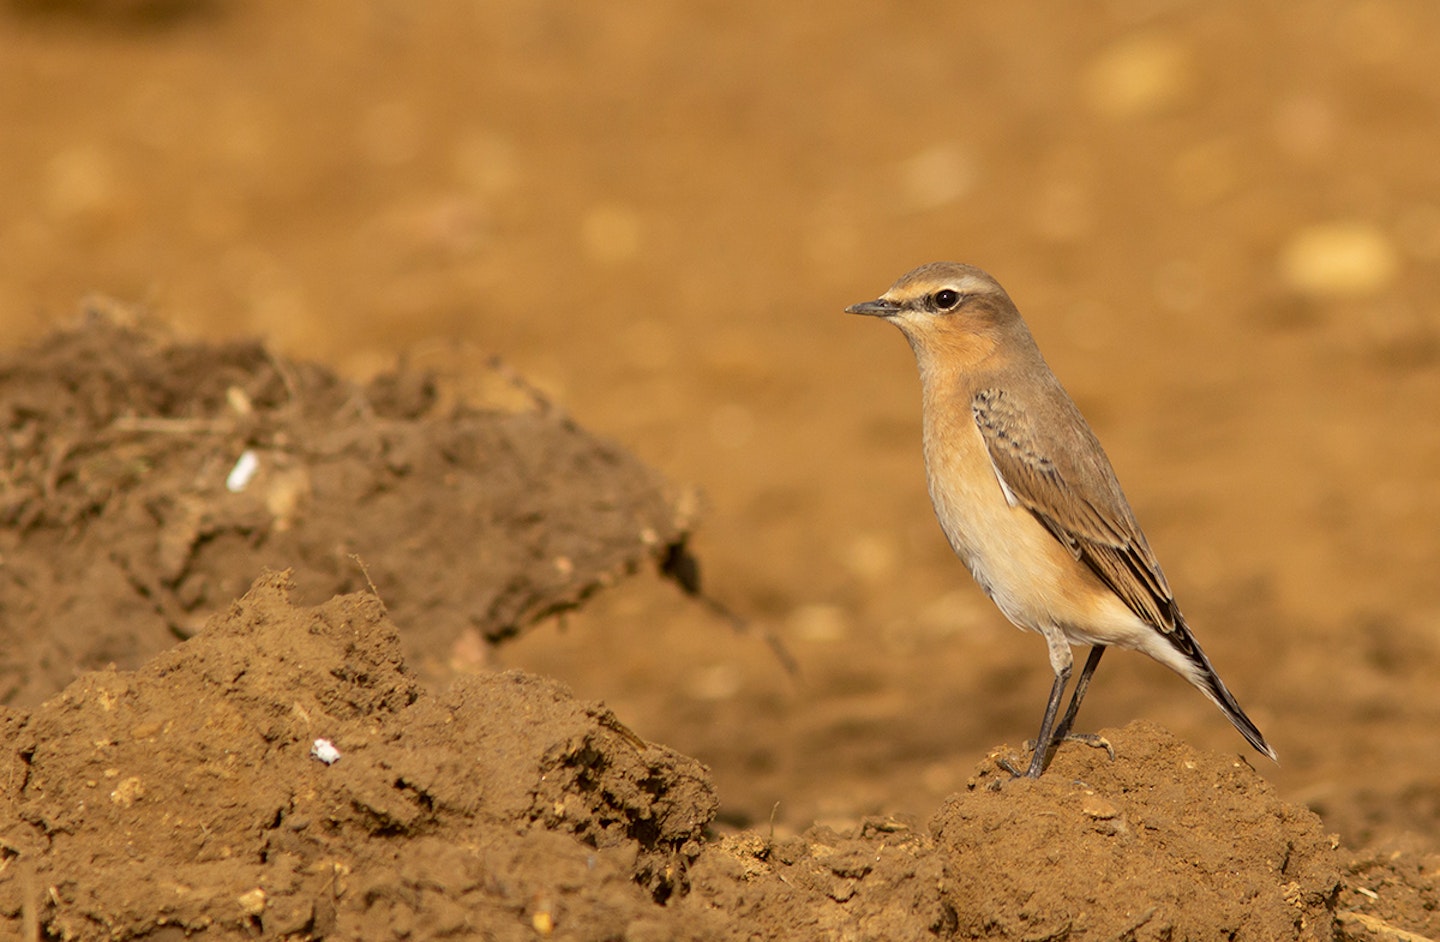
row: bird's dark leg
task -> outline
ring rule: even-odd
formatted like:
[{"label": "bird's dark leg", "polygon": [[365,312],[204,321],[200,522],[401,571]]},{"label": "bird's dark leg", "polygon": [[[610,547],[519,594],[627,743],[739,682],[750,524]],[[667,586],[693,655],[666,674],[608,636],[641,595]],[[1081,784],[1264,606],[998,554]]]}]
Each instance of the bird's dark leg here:
[{"label": "bird's dark leg", "polygon": [[1056,668],[1056,674],[1038,736],[1031,762],[1025,774],[1029,778],[1036,779],[1044,772],[1053,744],[1053,730],[1060,703],[1073,668],[1069,662]]},{"label": "bird's dark leg", "polygon": [[1066,711],[1054,733],[1054,740],[1057,744],[1070,736],[1076,714],[1088,688],[1092,676],[1097,668],[1105,649],[1105,645],[1097,645],[1091,648]]}]

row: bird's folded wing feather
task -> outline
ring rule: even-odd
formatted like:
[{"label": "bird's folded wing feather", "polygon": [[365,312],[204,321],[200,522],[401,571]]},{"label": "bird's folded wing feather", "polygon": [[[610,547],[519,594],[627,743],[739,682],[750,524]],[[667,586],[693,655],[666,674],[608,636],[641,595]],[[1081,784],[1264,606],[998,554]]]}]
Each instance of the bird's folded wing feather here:
[{"label": "bird's folded wing feather", "polygon": [[1068,397],[1061,404],[1074,420],[1050,424],[1072,437],[1047,448],[1027,433],[1028,423],[1016,404],[997,389],[984,389],[972,398],[972,411],[1000,483],[1010,501],[1026,508],[1078,559],[1086,563],[1139,617],[1167,634],[1183,621],[1163,574],[1127,504],[1103,450]]}]

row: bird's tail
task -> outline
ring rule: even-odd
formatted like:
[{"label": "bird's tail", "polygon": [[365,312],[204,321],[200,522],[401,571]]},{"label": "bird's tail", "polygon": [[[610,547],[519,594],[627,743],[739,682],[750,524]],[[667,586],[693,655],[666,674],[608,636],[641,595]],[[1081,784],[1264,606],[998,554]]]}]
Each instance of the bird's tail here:
[{"label": "bird's tail", "polygon": [[1183,621],[1177,621],[1176,628],[1165,636],[1187,662],[1188,670],[1183,672],[1199,690],[1215,703],[1237,729],[1254,748],[1274,761],[1278,762],[1278,756],[1255,724],[1246,714],[1221,679]]}]

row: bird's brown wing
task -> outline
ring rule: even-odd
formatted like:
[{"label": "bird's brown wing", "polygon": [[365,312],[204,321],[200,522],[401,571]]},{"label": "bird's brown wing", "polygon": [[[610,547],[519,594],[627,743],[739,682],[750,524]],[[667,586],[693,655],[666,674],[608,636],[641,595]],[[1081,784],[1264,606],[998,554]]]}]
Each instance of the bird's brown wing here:
[{"label": "bird's brown wing", "polygon": [[982,389],[971,399],[972,412],[1007,500],[1030,511],[1076,558],[1086,563],[1139,617],[1169,635],[1182,620],[1171,591],[1127,503],[1104,451],[1073,403],[1057,385],[1055,397],[1044,403],[1047,410],[1063,412],[1045,424],[1059,437],[1042,442],[1028,432],[1034,425],[1011,398],[998,389]]}]

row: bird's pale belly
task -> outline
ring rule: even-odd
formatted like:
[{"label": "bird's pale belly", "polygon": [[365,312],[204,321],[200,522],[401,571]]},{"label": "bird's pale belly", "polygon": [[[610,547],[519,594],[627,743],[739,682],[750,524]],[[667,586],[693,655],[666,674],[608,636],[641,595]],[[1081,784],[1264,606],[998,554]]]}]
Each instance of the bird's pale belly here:
[{"label": "bird's pale belly", "polygon": [[927,468],[931,498],[940,523],[954,551],[1006,617],[1021,628],[1039,631],[1058,628],[1077,644],[1114,643],[1112,622],[1134,620],[1121,601],[1024,507],[1010,504],[995,474],[978,432],[972,428],[949,438],[941,454],[927,447]]}]

